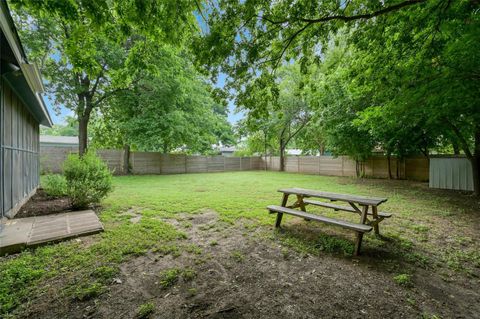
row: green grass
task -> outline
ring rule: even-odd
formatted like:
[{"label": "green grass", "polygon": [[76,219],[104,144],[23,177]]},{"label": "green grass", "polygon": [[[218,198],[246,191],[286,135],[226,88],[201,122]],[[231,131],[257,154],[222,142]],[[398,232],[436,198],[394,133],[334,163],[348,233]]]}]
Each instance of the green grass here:
[{"label": "green grass", "polygon": [[[380,224],[381,232],[387,239],[378,239],[371,234],[365,235],[363,248],[366,255],[381,261],[397,274],[399,262],[406,262],[415,267],[433,268],[442,265],[454,272],[470,269],[469,274],[479,268],[479,235],[472,226],[479,222],[478,201],[459,193],[429,190],[424,184],[401,181],[361,180],[357,179],[256,171],[249,172],[153,176],[123,176],[114,178],[114,192],[102,203],[103,207],[100,217],[105,227],[105,233],[93,236],[91,244],[73,241],[38,248],[10,257],[0,259],[0,317],[33,300],[36,294],[53,279],[60,279],[64,287],[58,293],[71,298],[83,299],[94,298],[108,290],[108,286],[119,271],[119,264],[131,258],[151,252],[161,255],[170,254],[177,256],[184,253],[198,255],[198,263],[206,258],[200,247],[192,244],[185,233],[192,226],[187,214],[196,214],[206,210],[215,210],[219,215],[220,222],[203,225],[203,231],[218,231],[241,222],[242,227],[237,230],[246,236],[263,225],[265,230],[262,235],[264,239],[277,241],[285,247],[304,253],[316,255],[326,254],[349,255],[353,248],[353,232],[317,223],[306,223],[301,219],[285,216],[283,232],[270,232],[275,216],[267,214],[265,207],[270,204],[280,204],[281,194],[276,191],[283,187],[300,187],[335,192],[389,198],[380,208],[395,215]],[[320,212],[327,216],[338,216],[353,221],[358,221],[358,216],[347,212],[335,212],[320,208],[313,208],[314,212]],[[182,270],[178,271],[164,281],[169,284],[182,276]],[[233,252],[232,257],[237,262],[244,261],[245,255]],[[178,229],[163,219],[178,219],[179,225]],[[130,222],[132,212],[142,218],[136,223]],[[452,237],[448,245],[444,245],[446,236]],[[290,254],[285,250],[284,255],[288,260]],[[209,244],[213,246],[218,242],[213,241]]]}]

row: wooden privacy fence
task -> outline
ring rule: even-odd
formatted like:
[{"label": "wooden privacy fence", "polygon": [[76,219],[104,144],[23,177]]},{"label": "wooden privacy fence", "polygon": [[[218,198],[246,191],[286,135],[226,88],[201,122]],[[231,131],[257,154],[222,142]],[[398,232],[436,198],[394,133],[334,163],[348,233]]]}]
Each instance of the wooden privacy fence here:
[{"label": "wooden privacy fence", "polygon": [[[280,169],[280,157],[240,157],[206,156],[171,155],[154,152],[131,152],[129,161],[131,174],[172,174],[259,170],[275,171]],[[285,171],[299,173],[335,176],[356,176],[356,162],[345,156],[334,157],[330,156],[287,156],[285,164]],[[429,177],[429,164],[428,159],[419,157],[401,160],[391,159],[391,176],[396,179],[398,170],[398,178],[423,181],[427,181]],[[42,172],[58,173],[62,171],[62,165],[68,154],[78,150],[74,147],[40,147],[40,159]],[[374,156],[362,163],[366,177],[388,178],[388,164],[386,156]],[[124,158],[125,154],[123,150],[98,150],[97,153],[117,175],[126,173],[124,166]]]},{"label": "wooden privacy fence", "polygon": [[[235,157],[213,156],[192,156],[180,154],[174,155],[165,154],[154,152],[130,152],[130,171],[134,174],[169,174],[198,173],[236,171],[255,170],[261,169],[263,161],[261,157]],[[42,173],[58,173],[62,172],[62,165],[69,153],[74,153],[79,150],[74,147],[42,147],[40,158]],[[124,167],[124,158],[125,154],[123,150],[97,150],[97,154],[105,161],[110,169],[116,174],[123,174],[127,171]]]},{"label": "wooden privacy fence", "polygon": [[[298,173],[313,174],[332,176],[356,176],[356,165],[355,161],[346,156],[332,157],[334,156],[287,156],[285,159],[285,171]],[[390,160],[390,170],[393,178],[405,179],[423,181],[428,181],[429,175],[429,162],[427,158],[423,157],[414,157],[401,160],[392,157]],[[373,156],[360,164],[363,166],[364,176],[378,178],[388,178],[388,161],[386,156]],[[263,167],[269,170],[280,170],[280,157],[267,157]]]}]

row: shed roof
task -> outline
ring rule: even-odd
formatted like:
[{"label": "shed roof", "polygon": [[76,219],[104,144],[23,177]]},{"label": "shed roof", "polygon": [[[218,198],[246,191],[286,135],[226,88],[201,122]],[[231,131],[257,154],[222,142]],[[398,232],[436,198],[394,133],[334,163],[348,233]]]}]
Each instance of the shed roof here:
[{"label": "shed roof", "polygon": [[[3,37],[6,41],[1,40],[6,43],[12,53],[12,57],[7,62],[14,65],[10,70],[2,74],[2,78],[8,82],[13,89],[39,123],[47,126],[51,126],[52,122],[42,96],[44,89],[40,73],[36,65],[28,62],[26,55],[21,43],[8,7],[6,1],[0,1],[0,27]],[[2,47],[2,52],[5,50]]]},{"label": "shed roof", "polygon": [[41,135],[40,138],[40,143],[57,144],[62,144],[77,145],[79,144],[78,137],[76,136],[59,136],[45,135]]}]

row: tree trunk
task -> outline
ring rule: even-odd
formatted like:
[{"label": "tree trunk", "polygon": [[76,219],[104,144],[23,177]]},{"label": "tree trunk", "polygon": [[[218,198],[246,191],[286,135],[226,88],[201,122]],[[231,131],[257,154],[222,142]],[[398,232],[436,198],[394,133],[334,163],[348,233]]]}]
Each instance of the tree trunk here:
[{"label": "tree trunk", "polygon": [[126,144],[124,146],[124,164],[123,162],[124,168],[124,174],[128,175],[130,172],[130,145]]},{"label": "tree trunk", "polygon": [[454,142],[453,141],[452,145],[454,153],[454,155],[459,155],[460,153],[460,149],[458,145],[458,143]]},{"label": "tree trunk", "polygon": [[79,116],[79,137],[78,135],[79,141],[79,155],[82,156],[87,152],[88,143],[88,139],[87,135],[88,131],[88,126],[89,116],[83,115],[84,116]]},{"label": "tree trunk", "polygon": [[391,168],[391,162],[390,164],[391,157],[390,153],[387,153],[387,161],[388,175],[388,179],[392,179]]},{"label": "tree trunk", "polygon": [[285,169],[285,146],[286,146],[283,140],[284,139],[280,139],[280,171],[284,171]]},{"label": "tree trunk", "polygon": [[267,156],[267,132],[268,131],[264,130],[264,150],[265,166],[265,171],[269,170],[268,169]]}]

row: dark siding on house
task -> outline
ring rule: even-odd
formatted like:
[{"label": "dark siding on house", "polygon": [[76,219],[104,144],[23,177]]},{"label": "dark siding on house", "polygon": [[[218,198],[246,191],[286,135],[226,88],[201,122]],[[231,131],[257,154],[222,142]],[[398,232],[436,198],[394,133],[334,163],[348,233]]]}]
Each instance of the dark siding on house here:
[{"label": "dark siding on house", "polygon": [[15,211],[28,197],[39,184],[39,125],[38,123],[5,81],[2,81],[0,88],[1,110],[0,125],[1,123],[0,175],[2,177],[0,181],[1,187],[0,193],[1,205],[0,209],[2,217],[7,215],[13,215]]}]

